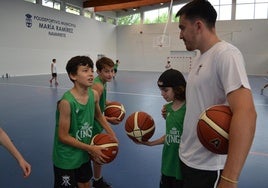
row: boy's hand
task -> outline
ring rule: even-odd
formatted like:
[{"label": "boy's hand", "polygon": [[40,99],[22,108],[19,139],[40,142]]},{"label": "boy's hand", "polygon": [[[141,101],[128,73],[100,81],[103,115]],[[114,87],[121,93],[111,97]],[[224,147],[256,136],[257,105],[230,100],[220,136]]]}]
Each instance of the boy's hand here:
[{"label": "boy's hand", "polygon": [[139,141],[134,143],[139,144],[140,144],[148,146],[151,146],[151,142],[149,141]]},{"label": "boy's hand", "polygon": [[122,122],[117,118],[115,117],[109,117],[105,116],[106,120],[110,123],[114,125],[117,125]]},{"label": "boy's hand", "polygon": [[104,147],[98,146],[93,146],[91,145],[89,150],[88,152],[93,160],[99,164],[102,164],[106,163],[105,159],[109,159],[109,157],[105,155],[104,155],[102,151],[104,150],[108,150],[109,149]]},{"label": "boy's hand", "polygon": [[167,114],[166,107],[164,104],[161,110],[161,114],[164,119],[166,119]]}]

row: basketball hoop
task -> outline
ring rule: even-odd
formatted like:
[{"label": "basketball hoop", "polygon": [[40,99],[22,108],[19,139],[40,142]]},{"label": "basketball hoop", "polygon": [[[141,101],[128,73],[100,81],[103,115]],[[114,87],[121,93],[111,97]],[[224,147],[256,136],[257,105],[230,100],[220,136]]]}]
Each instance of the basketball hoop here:
[{"label": "basketball hoop", "polygon": [[160,35],[155,37],[154,38],[153,43],[153,47],[161,48],[166,47],[170,47],[170,36],[166,35]]}]

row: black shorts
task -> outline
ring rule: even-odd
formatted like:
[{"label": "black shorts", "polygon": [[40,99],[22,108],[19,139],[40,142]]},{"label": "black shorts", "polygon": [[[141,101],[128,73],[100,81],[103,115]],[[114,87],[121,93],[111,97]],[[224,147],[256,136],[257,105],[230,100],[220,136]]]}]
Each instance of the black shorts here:
[{"label": "black shorts", "polygon": [[180,164],[182,164],[181,168],[182,166],[183,185],[184,184],[183,188],[213,188],[217,186],[214,186],[218,184],[221,172],[221,170],[217,171],[212,171],[195,169],[188,166],[183,163]]},{"label": "black shorts", "polygon": [[91,162],[90,160],[89,162],[85,163],[80,167],[76,169],[64,170],[66,169],[57,168],[54,164],[54,188],[75,188],[77,187],[77,183],[84,183],[89,182],[92,177],[92,173]]},{"label": "black shorts", "polygon": [[57,77],[57,73],[52,73],[52,77]]},{"label": "black shorts", "polygon": [[160,188],[182,188],[183,186],[183,182],[182,180],[178,180],[174,177],[166,176],[162,174],[160,184]]}]

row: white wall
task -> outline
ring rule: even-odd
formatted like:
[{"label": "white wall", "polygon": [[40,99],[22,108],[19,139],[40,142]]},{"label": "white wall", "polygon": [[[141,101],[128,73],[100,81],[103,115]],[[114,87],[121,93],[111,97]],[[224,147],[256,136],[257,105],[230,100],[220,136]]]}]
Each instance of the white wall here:
[{"label": "white wall", "polygon": [[[66,63],[72,56],[79,55],[88,55],[95,61],[98,54],[103,54],[114,59],[120,59],[119,70],[146,71],[163,71],[168,57],[172,51],[185,51],[184,43],[179,38],[178,23],[169,23],[166,32],[170,37],[170,47],[159,48],[153,47],[153,42],[155,38],[163,33],[165,24],[136,25],[128,26],[116,26],[109,24],[100,22],[49,8],[19,0],[2,0],[0,8],[0,75],[7,73],[15,75],[50,74],[50,65],[52,57],[57,59],[59,73],[64,72]],[[248,20],[244,21],[221,21],[217,23],[217,32],[221,38],[232,43],[240,49],[244,55],[248,74],[255,75],[265,75],[268,70],[268,24],[267,20]],[[65,37],[59,37],[48,35],[49,29],[43,29],[39,28],[40,21],[32,19],[32,28],[27,28],[25,22],[27,13],[33,16],[37,16],[74,24],[75,27],[70,26],[69,28],[73,29],[73,33],[60,32],[67,35]]]},{"label": "white wall", "polygon": [[[160,36],[164,30],[165,24],[138,25],[126,26],[117,26],[117,38],[118,39],[117,46],[118,57],[121,61],[120,69],[128,70],[163,71],[168,57],[172,51],[185,51],[185,47],[183,43],[179,38],[178,23],[169,23],[167,29],[166,34],[170,36],[171,40],[170,47],[157,48],[153,47],[153,41],[156,36]],[[217,22],[217,32],[220,38],[233,44],[240,49],[244,56],[246,64],[247,73],[253,75],[267,75],[268,67],[268,20],[245,20],[243,21],[221,21]]]},{"label": "white wall", "polygon": [[[85,18],[82,16],[78,16],[38,5],[18,0],[2,0],[0,8],[0,64],[0,75],[7,73],[11,75],[21,75],[44,74],[50,73],[50,63],[53,58],[57,58],[58,72],[61,73],[66,72],[65,69],[66,62],[72,57],[78,55],[89,55],[95,62],[98,54],[103,54],[115,60],[116,50],[116,27],[113,25],[99,22],[92,19]],[[50,24],[56,28],[56,26],[65,26],[60,23],[63,22],[73,24],[73,26],[68,26],[68,28],[72,29],[72,33],[66,32],[61,32],[50,29],[39,28],[39,24],[42,23],[48,24],[49,22],[37,20],[33,18],[35,16],[56,20],[60,22]],[[30,28],[26,27],[26,18],[25,14],[32,14],[32,27]],[[51,31],[55,31],[57,33],[65,34],[65,37],[54,36],[47,34]]]}]

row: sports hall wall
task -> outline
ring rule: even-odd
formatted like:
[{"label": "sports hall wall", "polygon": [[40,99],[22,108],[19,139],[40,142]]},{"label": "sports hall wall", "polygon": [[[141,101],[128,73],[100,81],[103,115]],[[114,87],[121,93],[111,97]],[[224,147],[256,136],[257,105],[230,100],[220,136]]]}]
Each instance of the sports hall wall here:
[{"label": "sports hall wall", "polygon": [[[179,38],[178,23],[172,23],[168,24],[165,34],[169,37],[169,44],[165,47],[157,47],[155,40],[164,33],[165,24],[157,24],[122,26],[117,26],[78,16],[38,5],[26,2],[22,0],[2,0],[0,8],[0,76],[8,72],[11,76],[45,74],[49,74],[51,59],[56,57],[59,73],[65,73],[65,65],[68,59],[76,55],[88,55],[95,61],[99,53],[115,59],[120,59],[119,70],[138,71],[163,71],[168,57],[173,56],[185,56],[185,48],[183,43]],[[217,23],[217,32],[221,38],[237,46],[244,54],[247,72],[251,75],[263,75],[267,74],[268,68],[268,24],[267,20],[221,21]],[[176,67],[181,68],[183,57],[175,59]],[[33,16],[29,19],[26,14]]]},{"label": "sports hall wall", "polygon": [[[160,48],[154,46],[154,40],[164,32],[165,24],[161,24],[122,26],[117,26],[117,55],[121,60],[120,69],[130,70],[159,71],[163,71],[167,61],[167,57],[172,56],[172,52],[178,52],[178,56],[182,55],[181,59],[176,57],[177,61],[171,62],[171,66],[179,67],[183,70],[185,70],[184,64],[185,58],[189,55],[185,54],[185,47],[183,41],[179,39],[178,23],[169,23],[165,34],[170,37],[170,43],[169,47],[164,47]],[[267,75],[268,69],[268,19],[264,20],[253,20],[231,21],[219,21],[216,26],[218,34],[220,38],[233,44],[240,49],[244,56],[247,73],[251,75]],[[182,64],[180,66],[175,64]]]},{"label": "sports hall wall", "polygon": [[[0,75],[7,73],[12,76],[27,75],[50,74],[50,63],[53,58],[57,58],[57,68],[59,73],[65,73],[65,66],[67,61],[72,57],[78,55],[88,55],[95,61],[97,58],[98,54],[104,54],[114,59],[116,54],[116,26],[100,22],[93,19],[89,19],[82,16],[78,16],[38,5],[26,2],[22,0],[1,0],[0,13]],[[25,14],[33,16],[29,19]]]}]

